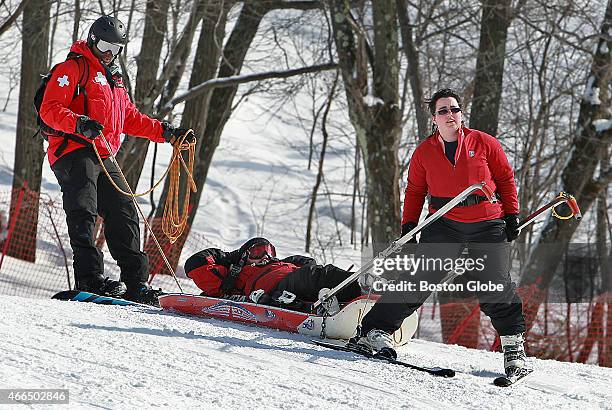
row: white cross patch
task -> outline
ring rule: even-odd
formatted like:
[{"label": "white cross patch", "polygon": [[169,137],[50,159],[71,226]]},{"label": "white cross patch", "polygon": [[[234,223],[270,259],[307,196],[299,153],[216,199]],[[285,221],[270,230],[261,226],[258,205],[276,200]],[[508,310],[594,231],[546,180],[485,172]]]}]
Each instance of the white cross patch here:
[{"label": "white cross patch", "polygon": [[108,82],[106,78],[101,72],[97,72],[97,74],[94,80],[96,82],[103,86],[108,84]]},{"label": "white cross patch", "polygon": [[63,75],[62,77],[57,78],[58,84],[59,82],[59,87],[63,87],[68,85],[70,84],[68,80],[68,76],[67,75]]}]

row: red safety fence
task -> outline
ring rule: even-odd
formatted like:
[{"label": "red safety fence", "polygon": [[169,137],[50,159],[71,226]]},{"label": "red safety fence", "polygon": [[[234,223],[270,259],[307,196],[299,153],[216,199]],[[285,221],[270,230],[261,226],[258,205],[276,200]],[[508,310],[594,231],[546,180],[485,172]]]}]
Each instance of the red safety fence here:
[{"label": "red safety fence", "polygon": [[[14,192],[0,192],[0,294],[33,297],[49,297],[58,291],[73,288],[72,256],[61,199],[44,195],[40,196],[25,189]],[[586,302],[576,303],[551,303],[546,300],[540,304],[532,326],[526,336],[528,354],[539,358],[595,364],[612,368],[612,297],[607,294],[594,294]],[[419,309],[419,325],[416,338],[489,350],[499,350],[499,339],[489,320],[480,310],[477,300],[467,300],[440,304],[435,297]],[[200,292],[185,275],[182,267],[186,258],[198,251],[215,245],[196,232],[190,232],[182,247],[161,240],[161,245],[170,260],[176,267],[176,273],[185,292],[196,294]],[[150,261],[152,285],[170,292],[179,291],[157,249],[150,240],[143,239]],[[106,250],[105,263],[106,274],[117,279],[120,271]],[[534,289],[519,289],[525,307],[534,299]],[[157,237],[162,238],[159,221],[151,221]],[[105,250],[104,239],[98,235],[97,242]]]},{"label": "red safety fence", "polygon": [[[49,297],[61,290],[72,289],[74,285],[74,277],[72,265],[72,254],[61,197],[53,198],[45,194],[39,195],[25,188],[10,192],[0,192],[0,294],[34,297]],[[197,292],[197,288],[185,275],[182,266],[184,260],[192,254],[202,249],[213,245],[201,235],[193,232],[184,244],[182,254],[175,249],[166,249],[168,255],[175,256],[173,270],[175,270],[184,292]],[[155,275],[164,267],[164,273],[169,273],[155,248],[148,249],[150,258],[151,285],[173,292],[180,290],[170,275]],[[103,229],[96,229],[96,241],[104,255],[105,274],[115,279],[119,279],[119,269],[110,256],[103,237]],[[162,232],[156,232],[159,238]],[[152,222],[153,226],[160,225]]]}]

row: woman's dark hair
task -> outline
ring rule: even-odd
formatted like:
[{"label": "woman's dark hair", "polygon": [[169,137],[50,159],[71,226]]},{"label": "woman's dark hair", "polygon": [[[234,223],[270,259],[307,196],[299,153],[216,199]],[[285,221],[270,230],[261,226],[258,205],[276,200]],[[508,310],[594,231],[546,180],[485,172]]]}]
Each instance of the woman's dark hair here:
[{"label": "woman's dark hair", "polygon": [[460,108],[461,108],[461,100],[457,92],[449,88],[445,88],[437,91],[433,94],[431,98],[425,101],[430,111],[431,115],[435,115],[435,109],[437,100],[444,98],[448,98],[450,97],[455,98]]}]

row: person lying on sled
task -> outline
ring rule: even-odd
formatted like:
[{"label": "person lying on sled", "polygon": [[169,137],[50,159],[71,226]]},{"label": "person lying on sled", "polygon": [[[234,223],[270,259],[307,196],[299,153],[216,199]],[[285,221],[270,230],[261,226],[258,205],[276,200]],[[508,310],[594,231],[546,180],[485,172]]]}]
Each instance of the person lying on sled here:
[{"label": "person lying on sled", "polygon": [[[225,252],[215,248],[205,249],[191,256],[185,263],[185,272],[202,291],[202,295],[286,307],[292,309],[304,308],[304,302],[313,302],[319,299],[319,292],[335,287],[351,274],[333,265],[317,265],[313,258],[299,255],[290,256],[281,260],[277,258],[275,248],[267,239],[258,237],[249,240],[238,249],[230,252]],[[338,303],[346,303],[361,295],[361,289],[356,281],[337,293],[337,299],[328,305],[328,311],[337,310]]]}]

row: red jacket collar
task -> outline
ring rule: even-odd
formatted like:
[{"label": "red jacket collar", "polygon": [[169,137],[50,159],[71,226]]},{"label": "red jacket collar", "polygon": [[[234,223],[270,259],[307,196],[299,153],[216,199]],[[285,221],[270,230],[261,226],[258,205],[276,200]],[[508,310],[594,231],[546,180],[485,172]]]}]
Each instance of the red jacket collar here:
[{"label": "red jacket collar", "polygon": [[[461,151],[465,139],[471,134],[472,130],[467,128],[463,123],[459,129],[458,144],[455,156],[455,163],[456,163]],[[438,146],[444,154],[444,141],[441,136],[437,129],[429,138],[431,144]]]},{"label": "red jacket collar", "polygon": [[[462,124],[459,130],[458,142],[458,146],[461,146],[463,142],[467,135],[468,135],[473,131],[470,129]],[[440,134],[438,130],[437,129],[433,135],[432,133],[432,142],[436,143],[441,146],[444,147],[444,141]]]},{"label": "red jacket collar", "polygon": [[105,72],[105,68],[97,57],[93,55],[93,54],[86,41],[82,40],[78,40],[78,41],[74,43],[71,47],[70,51],[81,55],[87,59],[91,66],[93,70]]}]

